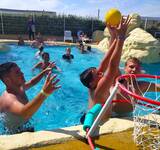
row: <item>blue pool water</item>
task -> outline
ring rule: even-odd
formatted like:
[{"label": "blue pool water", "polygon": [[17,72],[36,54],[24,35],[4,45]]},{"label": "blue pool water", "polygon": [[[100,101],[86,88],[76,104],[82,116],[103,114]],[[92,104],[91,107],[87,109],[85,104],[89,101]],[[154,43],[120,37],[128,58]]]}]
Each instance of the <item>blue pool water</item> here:
[{"label": "blue pool water", "polygon": [[[75,125],[79,124],[79,120],[83,113],[87,110],[88,97],[88,93],[86,88],[80,83],[79,76],[80,73],[87,68],[93,66],[97,67],[102,58],[104,54],[96,49],[92,49],[92,53],[81,54],[76,47],[72,47],[72,53],[74,56],[73,62],[69,63],[62,59],[62,56],[65,52],[66,46],[46,46],[44,49],[45,52],[49,52],[50,54],[51,61],[55,61],[58,67],[62,69],[62,73],[57,73],[60,80],[61,89],[58,90],[48,97],[38,111],[36,112],[31,121],[37,131],[42,130],[49,130],[69,126]],[[19,47],[13,44],[10,44],[11,50],[5,53],[0,53],[0,64],[8,61],[12,61],[17,63],[20,67],[24,73],[26,81],[30,79],[38,73],[38,71],[32,72],[31,69],[38,61],[35,58],[35,54],[37,51],[37,49],[34,49],[29,46],[25,46]],[[39,83],[29,90],[27,91],[27,95],[31,101],[38,93],[39,93],[44,83],[44,78]],[[160,64],[152,64],[150,65],[142,64],[143,68],[147,73],[160,75],[160,70],[159,68]],[[5,88],[2,82],[0,82],[0,95]],[[123,64],[120,65],[123,66]]]},{"label": "blue pool water", "polygon": [[[57,65],[62,71],[62,73],[57,73],[60,79],[60,83],[59,83],[62,87],[46,99],[44,103],[33,117],[32,122],[36,130],[47,130],[79,124],[79,119],[83,113],[87,108],[87,101],[88,97],[87,90],[80,82],[79,75],[82,71],[88,67],[93,66],[97,66],[102,58],[104,54],[93,48],[93,52],[86,54],[81,54],[76,47],[72,47],[72,53],[74,56],[73,62],[69,63],[62,59],[62,56],[65,52],[66,46],[46,46],[44,49],[45,52],[49,52],[50,54],[51,61],[55,61]],[[38,62],[35,58],[35,54],[37,50],[32,48],[29,46],[25,46],[19,47],[15,45],[10,45],[11,49],[8,53],[0,53],[0,63],[8,61],[12,61],[17,63],[20,67],[24,73],[26,81],[30,79],[39,72],[37,71],[32,73],[31,68]],[[44,78],[35,86],[26,92],[30,100],[31,100],[39,93],[44,83]],[[1,81],[0,81],[0,95],[5,88]]]}]

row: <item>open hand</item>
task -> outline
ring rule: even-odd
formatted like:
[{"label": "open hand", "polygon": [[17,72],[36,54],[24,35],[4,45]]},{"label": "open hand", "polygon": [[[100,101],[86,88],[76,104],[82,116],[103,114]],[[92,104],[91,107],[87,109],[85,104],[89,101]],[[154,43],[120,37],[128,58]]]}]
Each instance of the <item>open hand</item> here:
[{"label": "open hand", "polygon": [[126,32],[128,28],[128,26],[131,20],[131,17],[129,17],[129,14],[125,20],[124,15],[122,18],[120,23],[116,29],[117,35],[117,37],[125,38]]},{"label": "open hand", "polygon": [[50,94],[54,91],[60,88],[61,86],[60,85],[58,86],[55,85],[61,80],[57,79],[56,78],[57,75],[55,75],[51,76],[51,71],[50,71],[47,76],[46,80],[43,87],[43,91],[48,94]]},{"label": "open hand", "polygon": [[56,67],[56,66],[55,62],[52,62],[48,67],[43,70],[44,73],[48,74],[52,69]]},{"label": "open hand", "polygon": [[56,63],[54,62],[53,62],[47,67],[54,68],[56,67]]}]

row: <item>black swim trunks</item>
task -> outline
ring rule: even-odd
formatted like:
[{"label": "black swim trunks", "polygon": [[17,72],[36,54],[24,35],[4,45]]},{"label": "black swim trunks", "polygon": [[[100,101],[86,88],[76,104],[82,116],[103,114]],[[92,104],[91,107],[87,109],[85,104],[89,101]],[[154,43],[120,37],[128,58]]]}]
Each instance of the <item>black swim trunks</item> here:
[{"label": "black swim trunks", "polygon": [[83,124],[85,119],[86,113],[85,113],[81,116],[80,121],[80,123]]},{"label": "black swim trunks", "polygon": [[70,56],[65,54],[61,57],[64,59],[68,59],[67,60],[75,58],[73,57],[75,56],[71,55]]}]

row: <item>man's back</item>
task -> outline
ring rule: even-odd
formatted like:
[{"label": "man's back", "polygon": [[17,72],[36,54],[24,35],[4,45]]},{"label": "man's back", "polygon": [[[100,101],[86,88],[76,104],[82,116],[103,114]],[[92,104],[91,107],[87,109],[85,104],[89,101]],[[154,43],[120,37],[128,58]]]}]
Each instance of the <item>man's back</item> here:
[{"label": "man's back", "polygon": [[[90,110],[96,103],[95,101],[96,101],[94,97],[94,94],[95,90],[93,90],[89,89],[89,94],[90,92],[89,96],[90,94],[89,101],[89,106],[88,106]],[[98,99],[101,99],[101,104],[104,104],[108,97],[110,93],[109,92],[109,91],[104,92],[106,93],[102,93],[103,97],[102,95],[101,98]],[[100,95],[101,95],[101,94],[100,94]]]}]

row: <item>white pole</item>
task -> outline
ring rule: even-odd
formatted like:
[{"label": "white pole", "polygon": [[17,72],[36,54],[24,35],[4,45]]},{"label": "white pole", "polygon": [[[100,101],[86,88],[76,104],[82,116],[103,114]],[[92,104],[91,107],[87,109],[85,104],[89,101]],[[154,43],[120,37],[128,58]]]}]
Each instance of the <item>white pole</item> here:
[{"label": "white pole", "polygon": [[63,31],[64,35],[64,43],[65,41],[65,14],[64,17],[64,22],[63,26],[64,32]]},{"label": "white pole", "polygon": [[2,27],[1,25],[2,30],[2,34],[4,34],[4,26],[3,21],[2,10],[1,12],[1,21]]},{"label": "white pole", "polygon": [[35,21],[35,14],[33,10],[32,15],[34,23]]},{"label": "white pole", "polygon": [[147,28],[147,24],[148,20],[146,16],[145,23],[144,29],[146,30]]},{"label": "white pole", "polygon": [[93,17],[92,19],[92,27],[91,28],[93,34]]},{"label": "white pole", "polygon": [[118,84],[117,82],[115,86],[112,91],[112,92],[106,101],[102,109],[93,123],[93,124],[86,136],[88,139],[88,136],[91,136],[100,122],[106,111],[110,106],[113,98],[114,98],[114,96],[116,93],[118,89]]},{"label": "white pole", "polygon": [[65,31],[65,14],[64,16],[64,33]]},{"label": "white pole", "polygon": [[98,9],[98,21],[100,17],[100,9]]}]

